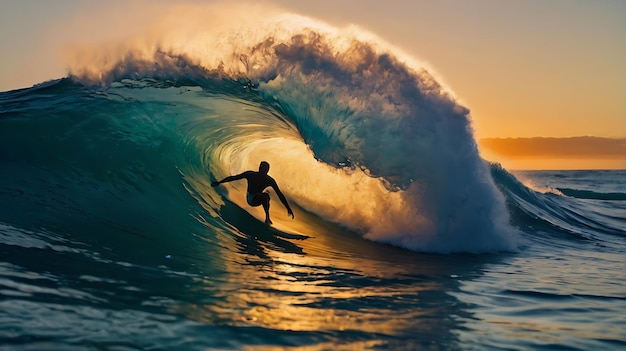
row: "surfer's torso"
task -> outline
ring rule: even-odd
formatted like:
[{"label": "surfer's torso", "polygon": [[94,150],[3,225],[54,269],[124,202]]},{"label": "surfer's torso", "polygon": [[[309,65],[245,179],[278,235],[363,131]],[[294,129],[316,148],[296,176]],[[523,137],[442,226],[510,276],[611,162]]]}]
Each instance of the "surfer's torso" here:
[{"label": "surfer's torso", "polygon": [[270,187],[276,188],[276,184],[275,180],[271,177],[269,175],[254,171],[247,171],[242,174],[245,179],[246,179],[248,184],[247,189],[247,193],[254,195],[262,193],[265,188]]}]

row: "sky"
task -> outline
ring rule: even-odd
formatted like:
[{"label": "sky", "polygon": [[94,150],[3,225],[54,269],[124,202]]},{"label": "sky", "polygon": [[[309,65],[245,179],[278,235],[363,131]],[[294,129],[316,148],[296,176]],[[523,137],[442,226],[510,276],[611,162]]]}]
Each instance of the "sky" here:
[{"label": "sky", "polygon": [[[425,62],[462,103],[470,109],[476,139],[485,158],[500,162],[507,168],[518,169],[558,167],[562,169],[601,168],[626,168],[626,101],[626,0],[582,0],[409,0],[263,0],[257,1],[281,7],[288,11],[314,18],[339,27],[355,25],[374,34],[421,62]],[[67,64],[60,53],[61,48],[83,38],[77,34],[104,10],[123,11],[130,6],[148,6],[169,1],[112,0],[107,2],[86,0],[0,0],[0,46],[4,49],[0,59],[0,92],[20,88],[67,75]],[[520,153],[514,149],[530,144],[553,148],[554,144],[545,144],[545,138],[558,138],[561,145],[552,152]],[[115,30],[115,23],[98,29],[105,32]],[[581,152],[587,144],[595,153]],[[211,3],[218,1],[199,0],[186,2]],[[100,39],[95,35],[90,39],[96,43]],[[251,10],[250,21],[257,15]]]}]

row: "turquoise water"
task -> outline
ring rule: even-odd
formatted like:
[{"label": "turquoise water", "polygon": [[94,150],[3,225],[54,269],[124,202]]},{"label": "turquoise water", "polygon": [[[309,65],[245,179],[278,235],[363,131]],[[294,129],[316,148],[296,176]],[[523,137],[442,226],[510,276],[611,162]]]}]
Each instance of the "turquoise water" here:
[{"label": "turquoise water", "polygon": [[[589,350],[626,348],[625,247],[626,171],[561,171],[511,172],[481,160],[472,135],[468,110],[454,101],[426,70],[414,70],[387,53],[368,52],[367,44],[356,42],[364,56],[328,56],[322,42],[294,40],[267,53],[265,69],[242,76],[195,66],[184,58],[165,55],[158,60],[177,58],[178,65],[155,70],[137,61],[123,62],[95,86],[78,75],[0,95],[0,350],[172,350],[328,350],[400,350],[405,349],[460,350]],[[275,229],[262,225],[262,210],[245,205],[245,182],[234,182],[219,188],[210,187],[211,181],[258,166],[260,160],[270,161],[270,171],[294,208],[295,220],[290,220],[274,193],[271,211]]]}]

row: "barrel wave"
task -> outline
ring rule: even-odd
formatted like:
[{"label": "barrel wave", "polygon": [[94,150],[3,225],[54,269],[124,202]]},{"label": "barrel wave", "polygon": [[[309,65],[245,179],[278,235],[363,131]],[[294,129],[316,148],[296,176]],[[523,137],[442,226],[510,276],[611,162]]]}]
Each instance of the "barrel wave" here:
[{"label": "barrel wave", "polygon": [[[250,28],[228,28],[221,38],[242,40],[214,51],[206,47],[201,50],[180,48],[163,37],[153,51],[125,46],[119,60],[107,61],[114,56],[106,47],[92,52],[89,66],[78,65],[72,68],[72,80],[87,86],[97,86],[105,104],[112,104],[113,97],[119,98],[116,104],[141,104],[149,108],[170,102],[169,115],[143,127],[143,133],[170,133],[172,143],[183,143],[195,149],[197,161],[192,168],[172,159],[182,175],[210,212],[219,217],[220,196],[205,188],[208,180],[255,168],[262,159],[272,164],[271,174],[277,179],[292,201],[309,213],[358,233],[369,239],[420,251],[448,252],[510,250],[515,248],[514,231],[509,225],[504,200],[493,184],[488,167],[480,157],[473,137],[468,109],[457,103],[449,92],[424,68],[401,61],[391,48],[383,49],[374,41],[360,38],[352,31],[337,31],[309,21],[303,25],[298,17],[283,17],[281,22],[269,20],[254,32],[254,36],[241,38]],[[200,35],[213,36],[213,32],[203,32],[186,39],[185,43],[203,42]]]}]

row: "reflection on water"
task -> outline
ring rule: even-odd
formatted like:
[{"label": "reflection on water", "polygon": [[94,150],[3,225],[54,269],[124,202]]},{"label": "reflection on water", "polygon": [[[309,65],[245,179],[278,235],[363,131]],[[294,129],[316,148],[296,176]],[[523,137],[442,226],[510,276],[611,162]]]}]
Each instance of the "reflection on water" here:
[{"label": "reflection on water", "polygon": [[224,300],[217,305],[199,306],[200,310],[210,310],[218,319],[230,321],[235,325],[252,325],[272,329],[299,331],[332,331],[355,330],[372,333],[394,334],[395,331],[405,329],[414,323],[414,319],[425,313],[419,309],[403,310],[401,318],[390,318],[391,300],[397,300],[396,305],[402,304],[407,305],[416,301],[421,292],[437,290],[438,284],[426,282],[419,285],[413,285],[399,280],[394,283],[385,278],[368,276],[365,272],[354,269],[326,266],[324,261],[304,255],[291,255],[278,252],[270,253],[273,257],[273,262],[265,264],[255,261],[246,266],[230,267],[238,270],[229,273],[231,278],[228,284],[223,285]]},{"label": "reflection on water", "polygon": [[[463,282],[481,276],[483,267],[496,256],[431,255],[415,253],[371,242],[336,227],[322,227],[307,240],[284,239],[261,226],[240,221],[237,227],[200,225],[194,228],[194,236],[164,236],[154,240],[132,237],[105,226],[92,243],[85,244],[68,236],[66,240],[51,233],[22,232],[12,228],[5,230],[0,250],[8,265],[0,266],[0,293],[4,299],[0,311],[0,341],[15,334],[24,336],[12,343],[28,345],[34,340],[56,335],[47,345],[32,344],[34,348],[66,349],[68,343],[106,349],[116,345],[134,349],[255,349],[273,350],[289,348],[313,350],[332,349],[404,349],[427,348],[454,349],[459,343],[459,330],[474,317],[453,293],[460,291]],[[228,218],[228,202],[221,214]],[[298,213],[297,218],[305,220],[306,214]]]},{"label": "reflection on water", "polygon": [[[313,344],[315,349],[323,349],[330,345],[340,345],[348,349],[375,348],[379,345],[402,347],[425,345],[435,342],[440,345],[454,345],[457,340],[454,330],[459,329],[458,320],[469,318],[463,306],[450,292],[459,289],[459,280],[477,275],[484,259],[479,256],[417,254],[392,247],[373,243],[335,227],[331,236],[322,231],[307,240],[286,240],[265,232],[263,228],[242,225],[240,220],[238,234],[223,238],[221,254],[226,272],[222,277],[226,280],[216,284],[208,276],[203,283],[218,291],[210,291],[218,299],[179,306],[176,312],[186,314],[190,319],[204,323],[236,327],[259,328],[259,339],[270,331],[288,333],[259,343],[266,344],[265,350],[273,350],[269,344],[277,343],[280,347]],[[228,219],[230,209],[222,209],[222,216]]]}]

